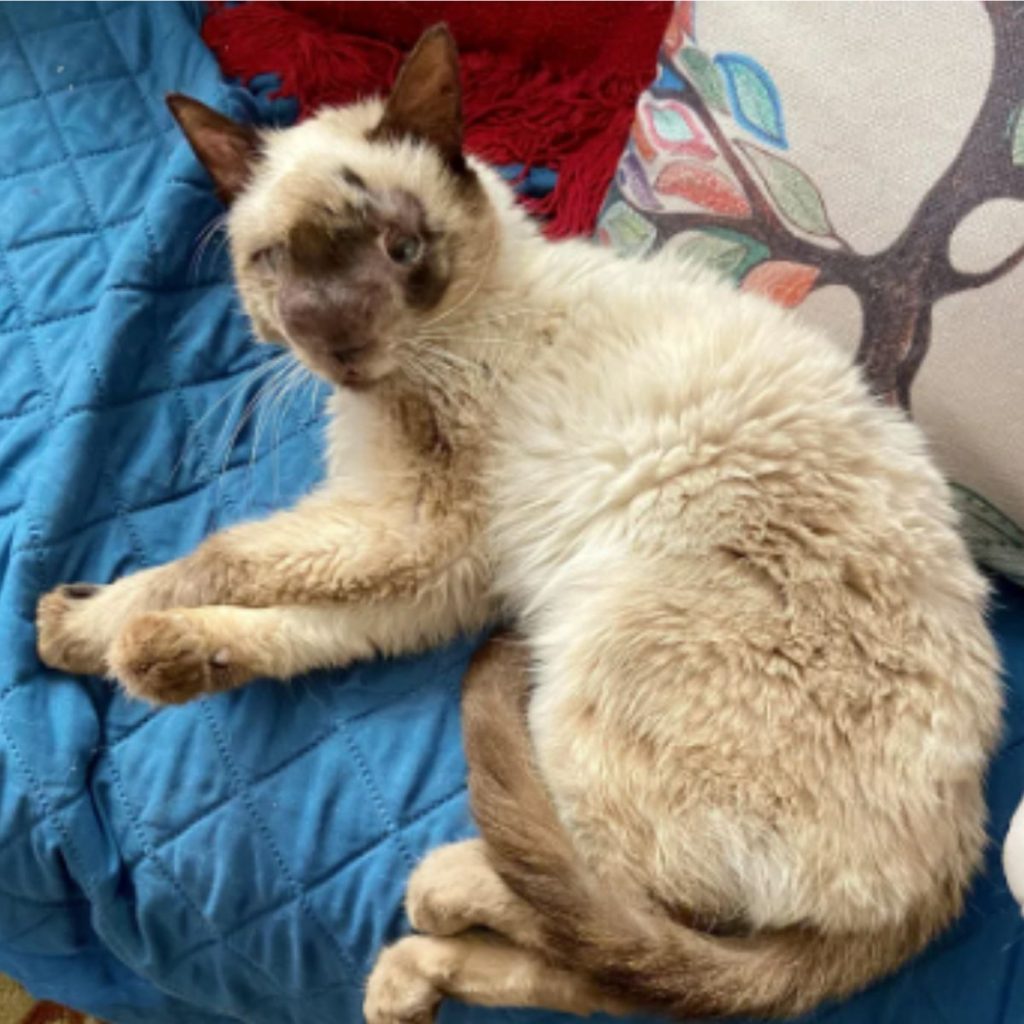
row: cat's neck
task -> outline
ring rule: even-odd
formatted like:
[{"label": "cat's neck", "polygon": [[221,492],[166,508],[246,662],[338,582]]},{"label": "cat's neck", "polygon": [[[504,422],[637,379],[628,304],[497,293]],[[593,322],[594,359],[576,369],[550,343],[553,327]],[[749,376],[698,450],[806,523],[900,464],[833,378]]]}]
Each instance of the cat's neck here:
[{"label": "cat's neck", "polygon": [[470,363],[495,381],[515,379],[522,367],[530,365],[563,330],[568,319],[577,315],[602,268],[615,258],[611,252],[582,241],[551,242],[540,235],[533,224],[513,224],[505,231],[500,248],[491,262],[458,301],[425,328],[428,343],[447,352],[450,364]]}]

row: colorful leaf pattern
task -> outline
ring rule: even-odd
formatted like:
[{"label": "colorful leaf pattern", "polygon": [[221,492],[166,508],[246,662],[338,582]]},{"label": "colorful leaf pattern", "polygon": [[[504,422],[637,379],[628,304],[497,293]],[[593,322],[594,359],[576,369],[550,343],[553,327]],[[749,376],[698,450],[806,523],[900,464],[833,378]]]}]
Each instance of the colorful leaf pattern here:
[{"label": "colorful leaf pattern", "polygon": [[662,151],[689,155],[705,160],[713,160],[717,154],[695,114],[682,103],[670,101],[650,102],[641,105],[641,117],[649,139]]},{"label": "colorful leaf pattern", "polygon": [[[666,256],[695,261],[784,307],[798,306],[824,280],[848,286],[860,300],[863,313],[873,312],[875,328],[862,331],[861,349],[875,361],[868,383],[886,400],[908,406],[911,384],[931,337],[930,317],[936,298],[983,286],[1024,265],[1020,249],[988,273],[944,272],[942,255],[947,251],[950,233],[920,206],[904,230],[908,267],[917,277],[894,275],[888,251],[864,255],[842,241],[833,227],[821,191],[805,171],[777,151],[789,149],[780,97],[769,71],[748,55],[737,53],[710,54],[696,45],[692,2],[677,3],[659,62],[659,74],[644,103],[656,103],[655,128],[639,111],[627,157],[628,171],[611,191],[598,235],[624,252],[649,252],[661,238]],[[934,205],[937,196],[960,221],[979,205],[978,195],[1024,197],[1024,99],[1021,95],[1019,54],[1024,51],[1024,18],[1018,17],[1021,2],[984,5],[998,41],[987,95],[961,149],[927,195]],[[974,492],[957,489],[963,532],[981,561],[1024,582],[1024,532]],[[665,201],[661,212],[649,212],[642,198],[641,175]],[[687,130],[697,122],[710,151],[695,153]],[[979,147],[992,178],[981,185],[967,170],[977,168]],[[697,119],[668,116],[673,99]],[[906,338],[914,337],[913,353],[907,354]]]},{"label": "colorful leaf pattern", "polygon": [[787,148],[780,97],[771,76],[758,62],[745,54],[718,54],[714,62],[723,72],[734,119],[746,130],[761,140],[780,148]]},{"label": "colorful leaf pattern", "polygon": [[630,137],[640,156],[644,161],[651,162],[655,160],[657,152],[653,145],[646,135],[639,113],[632,126],[631,130]]},{"label": "colorful leaf pattern", "polygon": [[738,140],[736,144],[751,161],[780,210],[794,226],[810,234],[820,236],[832,236],[834,231],[828,217],[823,200],[817,188],[808,176],[794,164],[760,147]]},{"label": "colorful leaf pattern", "polygon": [[[734,117],[735,123],[759,140],[777,148],[787,147],[781,103],[773,79],[760,64],[745,54],[727,53],[712,57],[695,45],[692,2],[677,3],[666,37],[656,85],[660,95],[643,97],[630,133],[631,145],[621,162],[615,183],[620,197],[607,206],[601,218],[599,236],[627,255],[644,255],[656,245],[657,229],[648,216],[666,208],[662,200],[682,200],[715,216],[743,220],[753,216],[750,200],[735,178],[722,166],[716,145],[693,105],[686,98],[686,90],[694,89],[709,110]],[[667,249],[680,259],[694,260],[785,307],[799,305],[814,287],[820,273],[816,267],[784,260],[773,260],[768,246],[739,230],[718,226],[688,230],[670,241]],[[737,139],[736,146],[763,183],[771,199],[788,222],[809,235],[831,237],[834,233],[821,194],[811,179],[794,164],[759,145]],[[664,98],[665,91],[678,93],[682,99]]]},{"label": "colorful leaf pattern", "polygon": [[757,264],[769,258],[770,254],[767,247],[742,233],[721,229],[707,229],[687,232],[676,237],[666,246],[677,258],[692,260],[708,267],[725,277],[729,277],[738,282]]},{"label": "colorful leaf pattern", "polygon": [[692,39],[694,34],[693,21],[693,0],[680,0],[675,6],[665,34],[665,46],[670,52],[674,52],[682,46],[688,37]]},{"label": "colorful leaf pattern", "polygon": [[685,47],[679,53],[677,59],[701,96],[709,106],[725,114],[729,114],[729,106],[726,96],[725,84],[720,70],[710,58],[701,50],[695,47]]},{"label": "colorful leaf pattern", "polygon": [[658,66],[658,75],[654,83],[657,88],[669,91],[681,92],[687,87],[685,82],[670,64],[667,60],[660,60]]},{"label": "colorful leaf pattern", "polygon": [[1004,573],[1024,587],[1024,531],[998,509],[979,494],[953,482],[951,488],[955,505],[960,516],[960,530],[972,552],[984,563]]},{"label": "colorful leaf pattern", "polygon": [[626,196],[634,200],[635,204],[645,210],[654,211],[662,210],[663,206],[652,190],[641,162],[635,154],[630,153],[626,155],[620,163],[617,178],[620,187]]},{"label": "colorful leaf pattern", "polygon": [[620,200],[612,204],[605,212],[602,218],[602,229],[607,236],[607,240],[618,251],[628,256],[641,256],[651,249],[656,239],[656,230],[651,222],[632,209],[628,204]]},{"label": "colorful leaf pattern", "polygon": [[795,307],[803,301],[812,289],[820,273],[817,267],[785,261],[776,260],[759,264],[743,279],[742,290],[759,294],[786,308]]},{"label": "colorful leaf pattern", "polygon": [[721,172],[706,164],[691,160],[680,160],[667,164],[658,175],[655,184],[655,191],[659,194],[683,198],[703,208],[724,216],[740,218],[748,216],[751,212],[749,203],[734,183]]}]

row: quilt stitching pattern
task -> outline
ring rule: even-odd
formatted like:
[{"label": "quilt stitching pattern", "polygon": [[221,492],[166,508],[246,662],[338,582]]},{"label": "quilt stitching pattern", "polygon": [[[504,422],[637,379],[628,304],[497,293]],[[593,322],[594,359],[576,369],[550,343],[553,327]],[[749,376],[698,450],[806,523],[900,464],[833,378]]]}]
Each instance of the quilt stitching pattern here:
[{"label": "quilt stitching pattern", "polygon": [[[110,145],[76,154],[74,159],[79,162],[116,154],[160,140],[177,130],[173,126],[164,130],[160,135],[144,136],[127,143]],[[0,175],[0,182],[11,182],[17,179],[30,176],[51,168],[66,166],[68,161],[68,155],[66,154],[56,159]],[[88,233],[94,234],[96,230],[90,229]],[[44,99],[48,94],[40,94]]]},{"label": "quilt stitching pattern", "polygon": [[254,802],[237,764],[224,740],[223,734],[209,705],[205,704],[199,708],[213,736],[220,759],[227,771],[233,787],[237,789],[238,798],[242,803],[257,832],[265,842],[275,865],[304,915],[335,947],[351,970],[355,967],[347,950],[340,944],[334,931],[324,923],[311,905],[308,894],[291,871],[274,838],[273,833]]},{"label": "quilt stitching pattern", "polygon": [[[28,153],[5,150],[0,198],[32,212],[0,246],[0,346],[14,346],[0,366],[27,399],[0,409],[0,532],[4,641],[16,654],[16,669],[0,680],[0,869],[19,881],[0,890],[0,967],[17,975],[20,956],[42,952],[62,961],[83,943],[146,995],[145,1003],[118,1002],[67,970],[55,970],[48,995],[119,1021],[282,1020],[281,992],[294,996],[293,1020],[337,1020],[358,1003],[366,960],[398,924],[402,880],[435,835],[465,832],[464,784],[451,698],[469,647],[433,656],[425,665],[358,669],[342,688],[323,678],[285,692],[271,685],[172,715],[135,707],[97,680],[56,680],[33,660],[32,610],[38,593],[65,578],[104,579],[181,554],[218,523],[268,511],[307,489],[318,473],[320,413],[299,402],[257,445],[259,428],[241,423],[265,357],[251,348],[235,303],[223,253],[212,256],[198,274],[181,234],[197,238],[216,208],[198,169],[162,108],[162,92],[180,87],[235,113],[255,113],[253,98],[223,84],[196,34],[195,11],[187,5],[102,4],[80,19],[64,4],[42,13],[9,3],[0,20],[0,42],[21,74],[0,101],[4,118],[32,117],[34,135],[52,140]],[[441,770],[396,800],[380,773],[398,763],[381,718],[395,714],[419,720],[431,735],[445,722]],[[352,831],[327,817],[308,854],[273,815],[281,792],[299,793],[359,819]],[[55,41],[72,25],[98,27],[111,52],[67,88],[43,78],[63,63]],[[139,125],[130,137],[107,135],[103,121],[63,123],[57,112],[71,86],[98,109],[116,95],[125,122]],[[271,749],[257,762],[237,730],[256,721]],[[288,947],[312,949],[310,965],[267,951],[284,928]],[[28,722],[45,722],[56,744],[41,750]],[[197,974],[207,979],[205,1005],[190,995]],[[411,671],[424,676],[426,694],[402,682]],[[59,272],[43,291],[32,274]],[[175,744],[187,746],[194,763],[184,766]],[[256,860],[232,878],[231,861]],[[234,427],[240,428],[232,451],[221,450]],[[78,259],[95,261],[79,279]]]},{"label": "quilt stitching pattern", "polygon": [[[254,459],[225,464],[223,469],[197,477],[193,485],[186,489],[136,504],[123,506],[128,514],[149,511],[189,499],[197,493],[208,490],[212,484],[222,483],[229,474],[244,470],[250,470],[259,463],[274,457],[274,451],[261,451]],[[31,550],[45,550],[65,544],[85,530],[95,528],[120,517],[116,512],[109,515],[86,521],[71,534],[52,537],[38,543],[26,543],[13,549],[15,553]],[[308,434],[310,428],[320,421],[316,418],[308,418],[293,430],[280,435],[280,443],[285,444]],[[86,408],[75,411],[86,412],[91,411]]]}]

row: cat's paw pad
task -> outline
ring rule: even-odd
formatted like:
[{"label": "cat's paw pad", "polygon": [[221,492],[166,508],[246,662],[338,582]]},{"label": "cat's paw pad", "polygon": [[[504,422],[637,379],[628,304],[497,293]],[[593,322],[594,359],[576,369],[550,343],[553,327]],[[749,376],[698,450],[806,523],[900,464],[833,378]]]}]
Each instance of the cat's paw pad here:
[{"label": "cat's paw pad", "polygon": [[430,852],[411,875],[406,892],[406,911],[410,922],[417,931],[436,936],[451,936],[487,922],[489,915],[477,904],[493,895],[489,892],[497,881],[493,868],[483,860],[485,856],[479,841],[469,841],[441,847]]},{"label": "cat's paw pad", "polygon": [[40,660],[49,667],[77,674],[101,674],[105,669],[104,649],[94,630],[89,628],[83,616],[83,606],[101,592],[102,588],[92,584],[73,583],[61,586],[46,594],[39,600],[36,611],[37,651]]},{"label": "cat's paw pad", "polygon": [[110,652],[110,670],[130,695],[157,704],[180,704],[204,694],[232,687],[249,678],[244,665],[234,658],[228,646],[213,643],[192,614],[178,611],[146,613],[135,618],[121,631]]},{"label": "cat's paw pad", "polygon": [[411,937],[402,940],[382,952],[368,980],[364,1004],[364,1014],[367,1024],[431,1024],[435,1020],[442,995],[420,964],[421,955],[431,956],[431,952],[426,945],[431,940],[418,937]]}]

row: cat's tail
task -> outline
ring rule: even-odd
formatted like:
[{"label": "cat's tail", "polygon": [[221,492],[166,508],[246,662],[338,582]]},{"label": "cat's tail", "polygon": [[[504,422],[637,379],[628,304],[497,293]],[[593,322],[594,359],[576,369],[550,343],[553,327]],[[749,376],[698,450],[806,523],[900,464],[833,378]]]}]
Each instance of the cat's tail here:
[{"label": "cat's tail", "polygon": [[525,719],[527,688],[522,649],[507,641],[494,640],[477,656],[467,675],[463,695],[463,724],[474,816],[486,842],[493,865],[512,890],[535,909],[543,921],[544,953],[566,968],[587,973],[606,992],[630,1004],[679,1016],[789,1016],[804,1012],[825,999],[849,994],[892,970],[922,947],[954,914],[960,900],[955,892],[925,913],[888,930],[830,934],[816,929],[795,927],[743,936],[721,936],[689,928],[668,917],[645,913],[632,901],[588,876],[536,770]]}]

